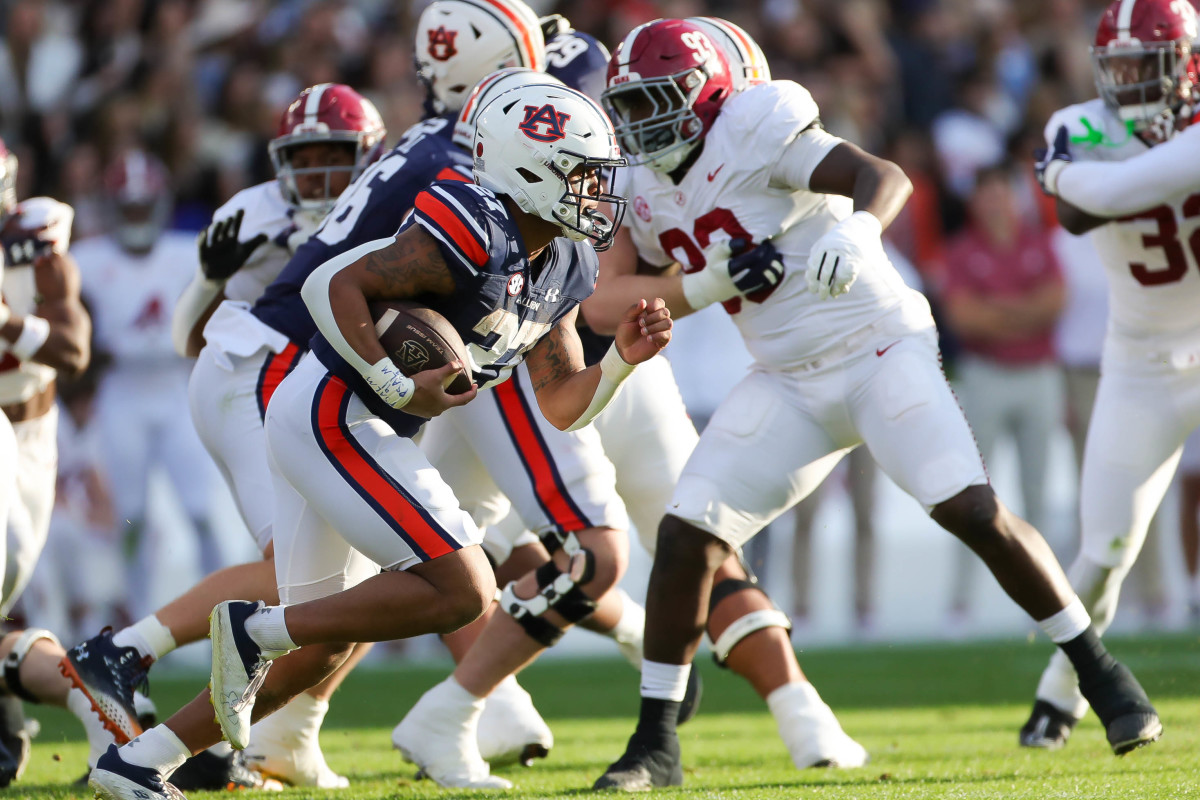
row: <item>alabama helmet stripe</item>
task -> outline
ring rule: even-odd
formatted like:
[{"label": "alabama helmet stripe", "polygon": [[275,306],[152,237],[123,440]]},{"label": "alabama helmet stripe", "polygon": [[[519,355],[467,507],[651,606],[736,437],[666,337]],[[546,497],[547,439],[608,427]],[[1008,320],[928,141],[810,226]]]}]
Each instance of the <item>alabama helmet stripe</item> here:
[{"label": "alabama helmet stripe", "polygon": [[307,96],[304,109],[304,121],[305,125],[315,125],[318,121],[318,116],[320,109],[321,100],[326,89],[333,85],[330,83],[322,83],[312,87]]},{"label": "alabama helmet stripe", "polygon": [[320,383],[314,397],[312,412],[312,426],[316,441],[331,464],[364,501],[408,544],[420,559],[429,560],[462,548],[453,535],[440,526],[432,514],[418,503],[357,441],[346,423],[346,410],[353,394],[344,382],[332,375],[326,375]]},{"label": "alabama helmet stripe", "polygon": [[1118,12],[1117,26],[1118,30],[1118,41],[1125,42],[1130,39],[1130,29],[1133,12],[1136,0],[1122,0],[1120,8]]}]

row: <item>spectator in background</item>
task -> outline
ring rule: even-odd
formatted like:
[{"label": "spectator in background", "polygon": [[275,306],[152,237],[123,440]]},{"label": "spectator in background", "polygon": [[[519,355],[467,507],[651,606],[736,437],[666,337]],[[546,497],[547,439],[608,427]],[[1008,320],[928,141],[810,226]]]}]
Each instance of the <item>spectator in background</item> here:
[{"label": "spectator in background", "polygon": [[[1065,300],[1061,271],[1046,234],[1023,223],[1016,201],[1011,167],[1007,164],[978,171],[968,205],[969,226],[948,248],[941,295],[947,323],[962,346],[958,375],[958,395],[985,460],[993,458],[997,440],[1008,432],[1016,441],[1025,517],[1039,528],[1045,520],[1043,500],[1050,440],[1062,414],[1062,374],[1055,358],[1053,332]],[[958,619],[965,619],[972,582],[972,554],[960,547],[950,612]]]}]

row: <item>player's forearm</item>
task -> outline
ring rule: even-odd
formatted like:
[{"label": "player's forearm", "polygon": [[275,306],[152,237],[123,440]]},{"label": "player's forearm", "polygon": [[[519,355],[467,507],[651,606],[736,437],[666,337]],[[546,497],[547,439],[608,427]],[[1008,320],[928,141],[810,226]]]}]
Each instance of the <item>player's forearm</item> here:
[{"label": "player's forearm", "polygon": [[542,385],[535,392],[539,407],[547,420],[558,429],[567,430],[582,416],[592,402],[601,377],[601,370],[598,364],[556,379],[553,383]]},{"label": "player's forearm", "polygon": [[601,280],[592,296],[581,304],[581,313],[589,328],[602,335],[613,335],[630,306],[645,298],[661,297],[665,302],[674,320],[695,312],[684,296],[681,275],[650,276],[646,275],[620,275]]},{"label": "player's forearm", "polygon": [[[52,367],[66,377],[75,377],[85,370],[90,360],[91,322],[81,303],[64,302],[39,306],[39,314],[9,320],[0,333],[7,351],[22,361],[31,361]],[[44,336],[30,339],[37,326],[45,326]]]},{"label": "player's forearm", "polygon": [[375,364],[387,357],[374,330],[367,301],[362,288],[348,269],[368,253],[386,246],[391,239],[371,242],[352,249],[330,260],[315,270],[306,280],[301,290],[301,294],[317,328],[336,351],[353,367],[364,374]]},{"label": "player's forearm", "polygon": [[172,341],[178,355],[185,357],[196,357],[203,346],[203,327],[223,297],[224,281],[208,279],[199,269],[178,300],[172,318]]},{"label": "player's forearm", "polygon": [[900,167],[891,162],[880,159],[873,159],[860,167],[855,183],[852,197],[855,211],[866,211],[879,220],[882,229],[886,229],[901,211],[913,191],[912,184]]},{"label": "player's forearm", "polygon": [[1185,156],[1173,147],[1174,141],[1152,149],[1138,157],[1119,162],[1075,162],[1066,165],[1058,175],[1055,190],[1058,197],[1071,205],[1097,217],[1112,219],[1138,213],[1161,204],[1165,200],[1200,188],[1200,159]]}]

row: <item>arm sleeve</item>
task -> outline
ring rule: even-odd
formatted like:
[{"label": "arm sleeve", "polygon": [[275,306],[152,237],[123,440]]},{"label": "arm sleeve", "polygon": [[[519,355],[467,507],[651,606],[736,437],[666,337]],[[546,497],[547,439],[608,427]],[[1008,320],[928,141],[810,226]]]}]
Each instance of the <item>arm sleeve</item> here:
[{"label": "arm sleeve", "polygon": [[820,127],[808,127],[786,145],[771,170],[769,184],[773,188],[779,188],[793,190],[807,190],[813,171],[835,147],[844,140],[830,134]]},{"label": "arm sleeve", "polygon": [[1101,218],[1115,218],[1140,212],[1160,204],[1165,199],[1200,189],[1200,126],[1192,126],[1173,139],[1131,159],[1119,162],[1073,162],[1064,168],[1058,177],[1057,192],[1059,197],[1076,208]]}]

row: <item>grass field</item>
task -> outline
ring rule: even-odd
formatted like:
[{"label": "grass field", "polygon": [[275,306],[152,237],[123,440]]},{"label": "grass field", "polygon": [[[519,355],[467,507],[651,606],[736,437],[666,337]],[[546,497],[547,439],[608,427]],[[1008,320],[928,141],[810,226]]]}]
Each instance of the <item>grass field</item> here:
[{"label": "grass field", "polygon": [[[662,795],[710,799],[809,798],[1200,798],[1200,635],[1113,640],[1109,647],[1136,671],[1157,705],[1166,729],[1163,741],[1119,759],[1111,755],[1095,717],[1083,721],[1066,749],[1055,754],[1017,748],[1016,731],[1025,718],[1038,676],[1051,649],[1045,640],[962,645],[858,647],[801,653],[802,664],[850,733],[869,749],[873,761],[860,770],[794,770],[765,707],[742,681],[706,662],[702,665],[706,686],[701,716],[680,730],[685,760],[685,786]],[[572,797],[589,794],[585,789],[623,749],[637,709],[636,675],[624,662],[596,660],[535,665],[521,677],[558,739],[550,757],[530,769],[511,767],[500,771],[517,785],[507,796],[519,798]],[[390,749],[390,730],[421,692],[445,676],[446,668],[403,667],[356,672],[335,698],[322,740],[331,767],[351,778],[352,787],[340,793],[290,789],[284,797],[401,798],[466,798],[486,794],[442,789],[414,778],[414,769]],[[53,798],[90,797],[90,793],[69,783],[81,774],[86,750],[73,719],[62,711],[35,709],[44,727],[25,778],[0,794],[6,797]],[[193,695],[203,678],[153,679],[152,692],[160,710],[172,709]]]}]

